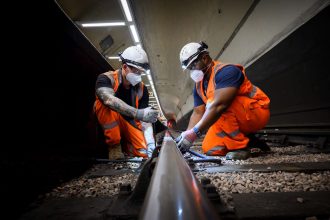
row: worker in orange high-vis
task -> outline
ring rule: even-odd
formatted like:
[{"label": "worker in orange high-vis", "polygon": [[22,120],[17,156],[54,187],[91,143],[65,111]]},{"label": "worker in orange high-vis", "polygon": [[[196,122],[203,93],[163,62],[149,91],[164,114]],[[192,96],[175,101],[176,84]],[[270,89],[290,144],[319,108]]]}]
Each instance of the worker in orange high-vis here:
[{"label": "worker in orange high-vis", "polygon": [[[190,76],[195,82],[193,93],[194,99],[194,107],[187,130],[181,134],[177,140],[179,148],[185,150],[189,149],[198,136],[205,131],[207,132],[202,144],[203,151],[206,155],[221,156],[226,156],[226,159],[246,159],[251,156],[250,147],[265,149],[269,147],[263,141],[257,141],[253,133],[263,128],[269,120],[270,114],[269,108],[270,100],[262,90],[251,83],[247,77],[243,66],[234,64],[227,64],[216,61],[211,58],[208,51],[208,46],[203,42],[198,43],[193,42],[187,44],[181,49],[180,56],[180,60],[183,70],[189,72]],[[259,142],[261,146],[250,146],[253,145],[258,145]]]},{"label": "worker in orange high-vis", "polygon": [[157,122],[158,111],[148,107],[149,99],[149,94],[147,88],[143,83],[141,77],[142,73],[149,69],[147,53],[140,47],[132,45],[119,54],[122,64],[120,69],[103,73],[99,75],[96,81],[96,100],[94,106],[94,110],[98,120],[103,129],[109,152],[109,159],[121,159],[125,157],[124,153],[128,156],[135,156],[147,158],[152,152],[155,147],[155,142],[153,132],[152,123]]}]

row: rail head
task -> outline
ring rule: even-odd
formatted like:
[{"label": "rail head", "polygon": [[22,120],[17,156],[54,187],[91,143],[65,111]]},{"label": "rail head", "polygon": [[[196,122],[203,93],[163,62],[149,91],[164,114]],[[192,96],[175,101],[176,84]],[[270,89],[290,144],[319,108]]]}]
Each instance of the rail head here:
[{"label": "rail head", "polygon": [[177,147],[173,139],[168,134],[165,135],[156,166],[152,176],[151,180],[139,218],[140,219],[187,219],[191,220],[198,219],[220,219],[204,191],[180,152]]}]

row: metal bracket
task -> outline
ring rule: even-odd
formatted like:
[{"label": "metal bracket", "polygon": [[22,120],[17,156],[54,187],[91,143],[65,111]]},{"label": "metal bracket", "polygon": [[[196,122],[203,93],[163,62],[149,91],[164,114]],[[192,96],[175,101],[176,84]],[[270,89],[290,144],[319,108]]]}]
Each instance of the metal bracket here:
[{"label": "metal bracket", "polygon": [[324,149],[327,141],[327,137],[321,137],[317,138],[317,139],[313,145],[313,147],[320,149]]},{"label": "metal bracket", "polygon": [[139,176],[136,184],[133,190],[133,192],[130,183],[122,184],[120,188],[119,194],[106,213],[106,217],[113,219],[131,219],[129,218],[137,219],[143,203],[146,193],[148,189],[152,174],[157,158],[151,158],[146,161],[141,169],[141,172]]}]

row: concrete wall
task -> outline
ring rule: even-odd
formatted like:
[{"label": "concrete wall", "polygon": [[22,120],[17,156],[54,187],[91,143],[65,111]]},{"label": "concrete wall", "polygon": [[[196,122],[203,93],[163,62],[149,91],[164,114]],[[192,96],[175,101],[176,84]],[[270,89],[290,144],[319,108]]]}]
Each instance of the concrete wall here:
[{"label": "concrete wall", "polygon": [[[297,0],[291,1],[286,1],[260,1],[256,6],[243,25],[238,31],[228,46],[220,56],[219,60],[223,62],[238,63],[245,65],[247,67],[252,64],[264,54],[286,38],[294,31],[310,19],[327,6],[330,2],[322,0],[309,0],[301,1]],[[193,105],[193,100],[190,95],[186,100],[177,116],[177,120],[179,121],[183,115],[191,113]],[[257,74],[264,75],[263,71]],[[182,124],[180,121],[178,124]]]},{"label": "concrete wall", "polygon": [[279,127],[292,126],[296,127],[309,126],[315,126],[330,127],[330,80],[329,69],[327,65],[329,61],[330,40],[330,34],[326,27],[330,27],[330,5],[302,26],[247,68],[247,74],[253,83],[263,89],[269,96],[271,100],[271,118],[268,126],[275,127]]},{"label": "concrete wall", "polygon": [[230,62],[239,63],[243,65],[248,66],[265,53],[270,50],[280,42],[285,39],[288,35],[298,28],[315,15],[327,5],[329,5],[330,1],[318,0],[292,0],[290,1],[282,0],[276,1],[260,1],[255,8],[253,12],[246,21],[219,59],[224,62]]},{"label": "concrete wall", "polygon": [[[21,20],[31,24],[36,24],[33,20],[36,16],[48,22],[48,26],[32,25],[29,33],[25,33],[24,41],[15,53],[19,51],[23,53],[22,58],[18,59],[18,53],[14,56],[6,56],[10,59],[9,75],[14,78],[5,82],[11,87],[6,95],[12,102],[5,102],[6,109],[10,109],[10,114],[5,114],[6,118],[10,120],[10,126],[4,126],[6,133],[3,140],[4,145],[0,149],[0,171],[3,177],[0,183],[0,193],[3,201],[2,214],[12,219],[16,219],[20,213],[26,209],[28,204],[37,199],[39,195],[49,191],[63,182],[80,175],[90,167],[96,149],[95,140],[89,139],[95,130],[91,116],[94,99],[94,87],[97,74],[106,71],[111,67],[74,26],[61,12],[54,3],[54,1],[44,1],[36,7],[26,8],[29,15],[33,14],[33,19],[29,16],[22,16]],[[11,37],[22,36],[22,33],[12,33]]]}]

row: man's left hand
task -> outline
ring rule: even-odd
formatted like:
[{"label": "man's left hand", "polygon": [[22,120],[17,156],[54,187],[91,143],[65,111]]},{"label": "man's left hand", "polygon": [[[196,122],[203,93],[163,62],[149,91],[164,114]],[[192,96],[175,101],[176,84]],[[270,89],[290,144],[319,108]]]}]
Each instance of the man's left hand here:
[{"label": "man's left hand", "polygon": [[180,140],[178,140],[178,147],[181,151],[185,151],[189,150],[192,145],[196,139],[197,138],[197,134],[195,133],[193,129],[191,129],[184,132],[180,135]]}]

